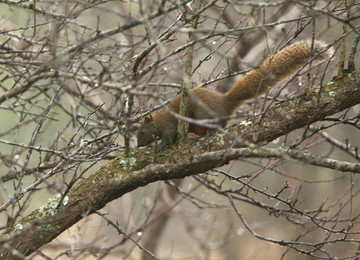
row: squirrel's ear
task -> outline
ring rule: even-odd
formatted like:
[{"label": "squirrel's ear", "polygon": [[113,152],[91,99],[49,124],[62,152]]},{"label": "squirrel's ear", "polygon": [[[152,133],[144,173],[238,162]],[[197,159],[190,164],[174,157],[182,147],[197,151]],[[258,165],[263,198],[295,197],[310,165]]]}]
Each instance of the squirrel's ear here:
[{"label": "squirrel's ear", "polygon": [[146,123],[150,123],[152,120],[153,119],[149,116],[145,116],[144,119],[145,124]]}]

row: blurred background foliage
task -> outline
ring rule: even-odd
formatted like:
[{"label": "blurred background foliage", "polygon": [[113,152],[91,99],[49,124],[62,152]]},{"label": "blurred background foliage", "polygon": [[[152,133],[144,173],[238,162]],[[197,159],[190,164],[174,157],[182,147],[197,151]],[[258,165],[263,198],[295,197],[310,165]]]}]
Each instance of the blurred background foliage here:
[{"label": "blurred background foliage", "polygon": [[[177,94],[182,84],[189,20],[197,10],[193,10],[191,1],[142,0],[136,1],[41,1],[0,1],[0,96],[22,87],[21,93],[9,97],[0,104],[0,203],[7,208],[0,213],[0,231],[15,225],[18,220],[39,207],[56,194],[63,193],[72,185],[105,164],[124,149],[124,138],[130,133],[130,146],[136,146],[135,133],[139,116]],[[359,178],[356,174],[316,167],[285,159],[240,159],[213,171],[180,181],[157,183],[138,189],[107,205],[101,212],[135,240],[161,259],[313,259],[357,259],[359,252]],[[203,1],[200,16],[193,59],[192,87],[202,86],[226,92],[241,75],[290,42],[303,39],[320,39],[335,47],[336,53],[332,60],[310,70],[305,69],[282,90],[276,101],[284,100],[321,83],[327,84],[338,74],[341,52],[345,46],[345,62],[359,33],[360,3],[356,1]],[[28,259],[147,259],[148,255],[127,237],[120,234],[100,214],[89,215]],[[359,163],[359,105],[305,128],[297,130],[270,143],[268,147],[286,146],[330,158]],[[262,112],[271,102],[271,96],[248,101],[239,112],[235,123]],[[156,46],[133,68],[142,52],[153,45]],[[224,191],[228,191],[238,198],[232,205]],[[257,237],[246,229],[241,219],[245,220],[249,227],[263,239]],[[292,213],[284,202],[291,203],[298,211]],[[294,241],[280,246],[271,240]],[[169,38],[162,41],[158,39],[170,32]],[[360,60],[356,54],[356,65]]]}]

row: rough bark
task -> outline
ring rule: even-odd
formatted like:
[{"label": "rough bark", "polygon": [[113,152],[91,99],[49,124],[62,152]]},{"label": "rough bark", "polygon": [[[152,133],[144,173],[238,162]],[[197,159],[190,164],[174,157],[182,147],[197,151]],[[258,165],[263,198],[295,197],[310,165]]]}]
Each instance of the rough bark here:
[{"label": "rough bark", "polygon": [[[311,89],[296,97],[280,103],[267,110],[265,114],[249,119],[247,124],[230,128],[225,135],[224,133],[204,137],[198,140],[190,139],[183,141],[178,145],[156,154],[154,160],[154,153],[152,148],[138,149],[131,151],[132,156],[130,164],[121,155],[100,169],[71,189],[66,198],[67,203],[58,207],[56,203],[48,203],[44,208],[36,210],[21,220],[15,227],[0,236],[0,259],[21,259],[21,255],[28,255],[46,244],[77,222],[84,216],[102,208],[111,201],[137,188],[156,181],[179,178],[204,172],[213,168],[226,164],[231,160],[241,157],[272,156],[277,156],[276,154],[251,148],[234,149],[234,136],[241,137],[245,140],[252,143],[261,143],[268,142],[291,131],[305,126],[360,103],[360,72],[358,71],[316,89]],[[338,170],[360,172],[358,164],[348,164]],[[327,167],[332,167],[332,161],[319,161],[311,157],[313,163]],[[296,159],[302,159],[300,155],[288,153],[287,156],[291,156]],[[280,151],[278,156],[282,156],[287,151]]]}]

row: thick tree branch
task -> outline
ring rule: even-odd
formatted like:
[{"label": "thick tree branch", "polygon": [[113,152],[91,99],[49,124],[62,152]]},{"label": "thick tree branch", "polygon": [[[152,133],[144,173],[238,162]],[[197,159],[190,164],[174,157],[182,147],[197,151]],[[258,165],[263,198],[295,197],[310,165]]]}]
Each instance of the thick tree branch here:
[{"label": "thick tree branch", "polygon": [[164,180],[184,177],[204,172],[227,163],[231,160],[243,157],[255,157],[259,156],[274,157],[289,157],[325,167],[346,171],[360,172],[359,164],[342,164],[338,162],[309,155],[302,153],[255,148],[245,148],[235,149],[243,143],[234,141],[234,137],[256,144],[267,142],[292,131],[323,119],[328,116],[360,103],[360,73],[359,71],[317,89],[312,89],[296,97],[280,103],[267,110],[265,114],[249,119],[247,124],[237,127],[230,128],[228,134],[219,134],[202,138],[198,140],[186,140],[180,144],[180,148],[173,147],[156,155],[155,160],[152,148],[132,151],[132,161],[136,162],[127,169],[126,159],[120,156],[112,161],[70,190],[59,208],[55,198],[44,207],[35,211],[20,221],[15,228],[0,236],[0,259],[16,259],[16,251],[9,252],[9,248],[16,249],[20,254],[28,255],[47,243],[85,216],[103,207],[111,201],[137,188],[159,180]]}]

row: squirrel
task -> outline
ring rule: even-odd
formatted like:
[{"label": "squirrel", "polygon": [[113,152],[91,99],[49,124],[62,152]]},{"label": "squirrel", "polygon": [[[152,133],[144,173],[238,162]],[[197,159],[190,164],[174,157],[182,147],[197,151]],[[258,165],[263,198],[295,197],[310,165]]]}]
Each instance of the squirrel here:
[{"label": "squirrel", "polygon": [[[202,88],[197,88],[190,91],[187,100],[187,117],[195,119],[209,119],[220,118],[220,126],[224,128],[227,123],[226,117],[232,115],[241,104],[245,100],[257,97],[267,92],[278,84],[292,75],[304,65],[311,60],[312,64],[317,64],[326,60],[332,57],[334,52],[332,47],[328,49],[326,43],[320,41],[302,40],[294,43],[284,48],[273,56],[266,59],[261,63],[259,67],[252,70],[235,83],[228,93],[223,94],[213,90]],[[138,147],[149,145],[157,139],[162,139],[158,147],[161,148],[167,145],[172,144],[176,141],[177,129],[177,119],[163,108],[149,116],[145,116],[142,121],[137,133],[137,139]],[[168,110],[178,113],[182,96],[178,95],[167,105]],[[188,132],[193,132],[198,135],[203,135],[208,131],[206,127],[189,123]]]}]

